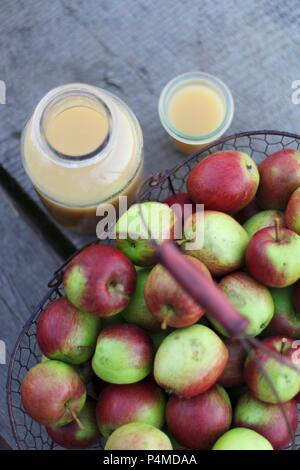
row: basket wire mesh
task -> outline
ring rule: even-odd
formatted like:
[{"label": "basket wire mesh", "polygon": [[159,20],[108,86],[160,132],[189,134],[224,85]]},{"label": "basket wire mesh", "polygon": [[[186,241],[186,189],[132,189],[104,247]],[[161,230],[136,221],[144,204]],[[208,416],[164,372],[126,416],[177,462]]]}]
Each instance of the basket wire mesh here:
[{"label": "basket wire mesh", "polygon": [[[29,369],[39,362],[42,356],[36,341],[36,332],[37,320],[44,309],[54,300],[63,294],[62,281],[62,275],[69,260],[67,260],[54,274],[48,286],[49,290],[31,317],[25,325],[16,343],[10,362],[7,383],[7,400],[9,416],[17,447],[21,450],[44,450],[59,449],[60,447],[54,443],[48,435],[45,428],[31,419],[25,412],[22,405],[20,390],[22,381]],[[300,146],[300,136],[292,133],[266,130],[262,131],[253,131],[245,132],[226,137],[209,146],[195,153],[171,169],[153,174],[144,182],[139,191],[137,200],[141,202],[146,201],[162,201],[172,194],[186,190],[186,180],[189,173],[200,159],[220,150],[237,150],[247,152],[258,164],[273,152],[287,148],[292,148],[298,150]],[[297,448],[300,444],[300,426],[298,426],[295,442]],[[99,440],[99,444],[91,448],[103,448]],[[93,243],[101,243],[97,240]]]}]

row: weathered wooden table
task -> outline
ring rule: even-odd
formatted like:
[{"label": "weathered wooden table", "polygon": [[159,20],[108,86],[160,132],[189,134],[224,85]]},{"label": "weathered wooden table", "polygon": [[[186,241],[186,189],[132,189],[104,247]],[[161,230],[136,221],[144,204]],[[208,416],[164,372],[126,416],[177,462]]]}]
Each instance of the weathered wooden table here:
[{"label": "weathered wooden table", "polygon": [[[278,1],[210,0],[159,0],[71,0],[0,0],[0,79],[6,83],[6,105],[0,105],[0,255],[1,259],[0,284],[0,340],[5,342],[8,361],[16,339],[22,326],[44,293],[51,274],[66,257],[89,240],[59,227],[48,217],[36,196],[21,166],[19,149],[21,131],[28,116],[41,96],[53,87],[67,82],[80,81],[107,88],[125,100],[138,116],[144,132],[146,168],[147,173],[174,165],[184,157],[174,150],[160,125],[157,113],[157,102],[160,90],[167,81],[175,75],[189,70],[203,70],[220,76],[232,88],[236,106],[235,116],[230,132],[254,129],[273,129],[300,132],[300,106],[294,105],[291,100],[292,82],[300,78],[299,59],[300,35],[299,31],[300,5],[298,0]],[[8,419],[5,390],[7,365],[0,365],[0,447],[15,446]]]}]

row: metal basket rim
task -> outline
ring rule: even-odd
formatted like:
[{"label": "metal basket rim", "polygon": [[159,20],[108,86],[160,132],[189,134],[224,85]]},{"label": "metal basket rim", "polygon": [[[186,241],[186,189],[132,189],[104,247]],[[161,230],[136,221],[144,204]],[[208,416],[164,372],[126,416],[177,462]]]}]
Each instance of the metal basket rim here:
[{"label": "metal basket rim", "polygon": [[[158,172],[154,173],[147,178],[143,182],[138,192],[136,200],[137,201],[142,198],[145,198],[152,188],[161,184],[165,182],[167,178],[177,171],[185,165],[203,154],[216,146],[221,145],[229,141],[237,138],[254,136],[259,135],[277,135],[283,137],[289,137],[295,139],[300,140],[300,134],[292,133],[285,131],[270,130],[253,130],[240,132],[232,134],[228,136],[223,137],[217,140],[210,144],[206,145],[202,148],[194,152],[190,155],[185,158],[173,167],[167,169],[157,173]],[[142,192],[142,188],[146,185],[149,187]]]}]

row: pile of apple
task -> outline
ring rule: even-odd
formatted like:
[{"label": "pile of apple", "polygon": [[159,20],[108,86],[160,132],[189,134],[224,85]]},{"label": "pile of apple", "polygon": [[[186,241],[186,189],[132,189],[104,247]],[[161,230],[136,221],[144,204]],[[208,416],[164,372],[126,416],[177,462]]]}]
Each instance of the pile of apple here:
[{"label": "pile of apple", "polygon": [[[193,449],[283,449],[291,442],[298,423],[297,398],[300,391],[300,347],[297,340],[300,334],[300,153],[292,149],[286,149],[271,155],[258,166],[246,153],[234,151],[219,152],[202,160],[192,169],[187,180],[187,193],[176,194],[163,203],[149,202],[132,206],[118,221],[115,228],[118,247],[94,244],[86,248],[72,259],[65,270],[63,280],[65,296],[49,304],[38,319],[37,340],[43,355],[42,361],[28,372],[22,384],[21,392],[24,409],[33,419],[45,426],[52,439],[65,448],[81,448],[94,444],[101,436],[107,439],[105,449],[111,450],[188,448]],[[146,237],[135,239],[123,236],[128,218],[144,225],[143,213],[159,215],[160,225],[165,227],[167,219],[171,235],[178,220],[178,208],[187,203],[204,203],[204,245],[190,252],[187,247],[194,234],[193,228],[202,214],[196,210],[185,220],[185,237],[179,244],[186,261],[211,282],[216,282],[225,296],[248,322],[244,337],[260,336],[262,346],[247,353],[240,342],[229,335],[224,327],[190,297],[163,266],[157,263],[155,247]]]}]

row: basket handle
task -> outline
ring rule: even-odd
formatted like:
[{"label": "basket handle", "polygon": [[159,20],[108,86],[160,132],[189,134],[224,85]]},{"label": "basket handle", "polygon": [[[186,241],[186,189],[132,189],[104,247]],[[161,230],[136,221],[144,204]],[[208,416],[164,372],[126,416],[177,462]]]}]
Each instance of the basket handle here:
[{"label": "basket handle", "polygon": [[159,261],[172,275],[176,280],[190,295],[196,302],[205,308],[214,318],[231,336],[236,337],[243,334],[248,324],[248,322],[235,308],[214,282],[212,282],[203,275],[199,273],[192,264],[188,263],[178,248],[173,242],[166,240],[156,247],[156,254]]}]

